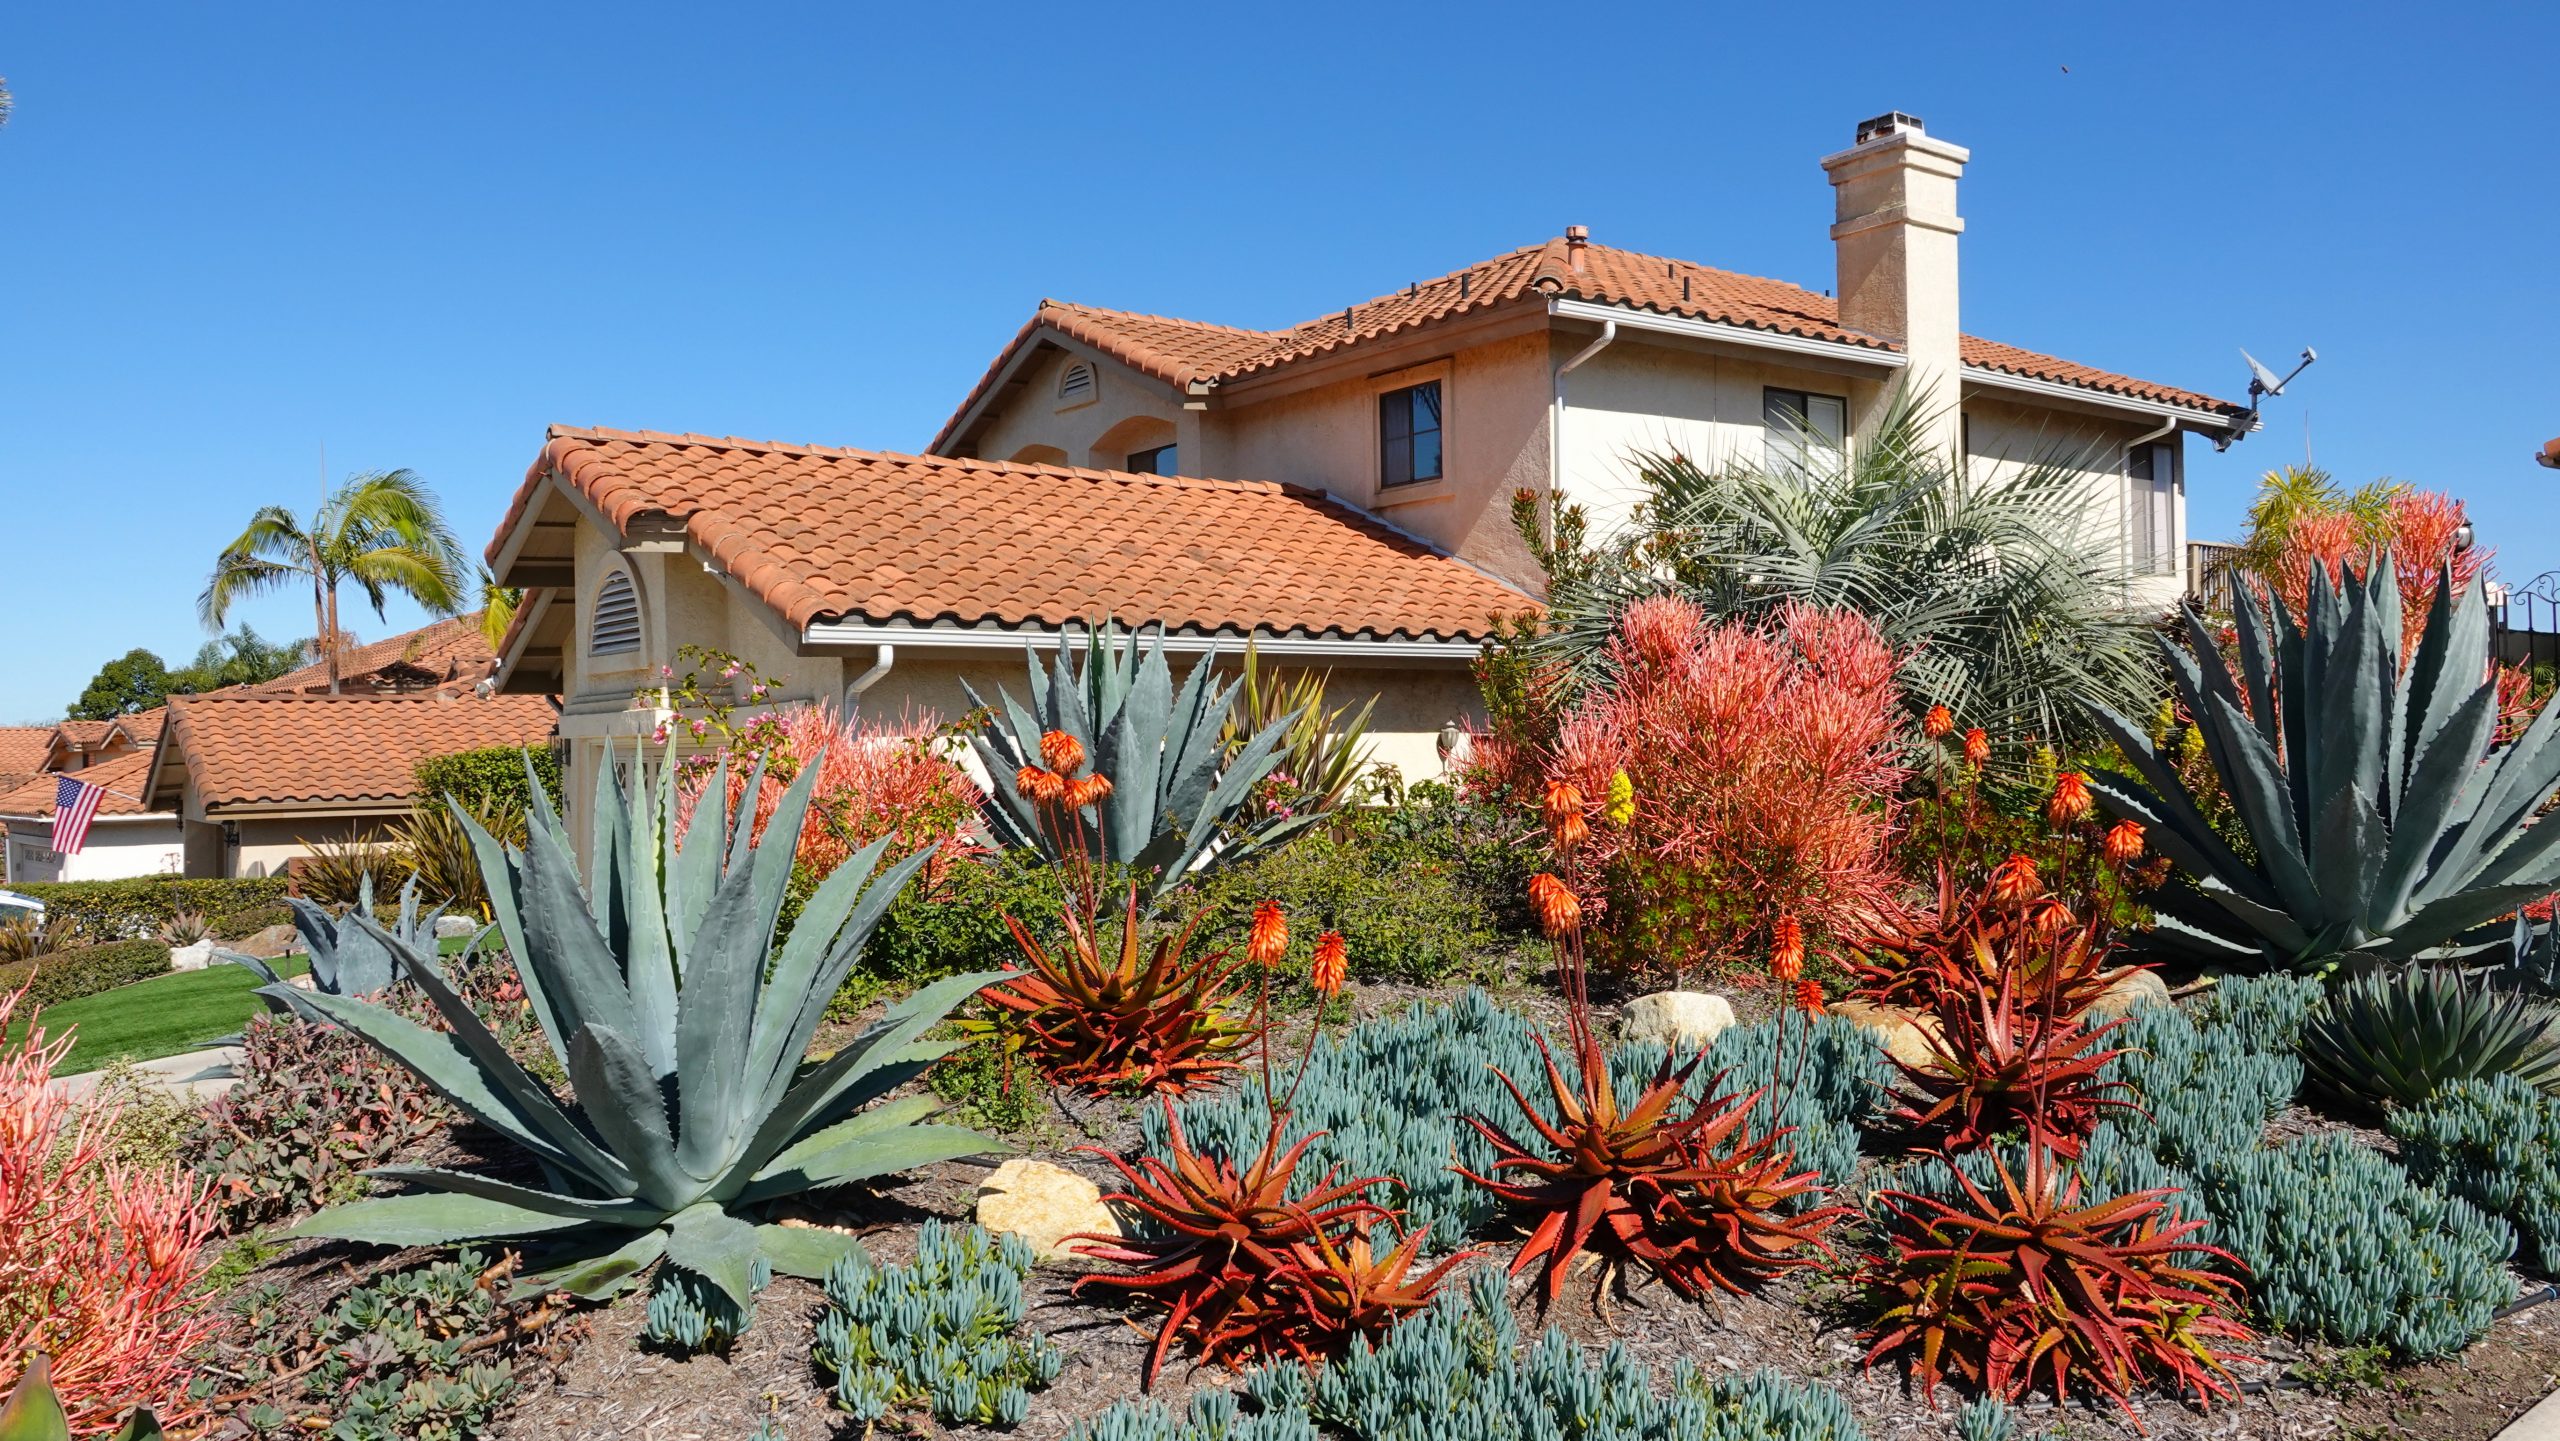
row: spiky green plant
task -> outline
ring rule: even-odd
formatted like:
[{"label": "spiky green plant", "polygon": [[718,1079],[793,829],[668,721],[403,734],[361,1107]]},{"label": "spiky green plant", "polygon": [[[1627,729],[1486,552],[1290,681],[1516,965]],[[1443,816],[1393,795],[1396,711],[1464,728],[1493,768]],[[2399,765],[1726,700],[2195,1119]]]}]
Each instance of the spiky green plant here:
[{"label": "spiky green plant", "polygon": [[2144,823],[2151,846],[2176,862],[2185,877],[2145,897],[2159,915],[2151,942],[2202,960],[2240,967],[2361,968],[2431,954],[2464,959],[2506,942],[2505,916],[2560,886],[2560,826],[2540,812],[2560,785],[2560,706],[2547,705],[2511,744],[2496,744],[2497,688],[2489,672],[2487,612],[2478,587],[2440,586],[2424,630],[2403,666],[2401,612],[2392,566],[2380,563],[2335,585],[2315,566],[2304,617],[2244,596],[2235,615],[2236,647],[2229,656],[2194,611],[2186,613],[2187,647],[2161,642],[2175,684],[2249,842],[2250,859],[2215,833],[2169,757],[2156,753],[2145,728],[2105,702],[2091,707],[2136,773],[2096,772],[2090,787],[2112,813]]},{"label": "spiky green plant", "polygon": [[2489,977],[2446,967],[2423,966],[2359,976],[2336,985],[2302,1030],[2300,1044],[2310,1079],[2319,1090],[2350,1105],[2370,1110],[2422,1104],[2449,1082],[2511,1074],[2537,1089],[2560,1091],[2560,1039],[2552,1012],[2493,984]]},{"label": "spiky green plant", "polygon": [[1080,645],[1062,636],[1047,668],[1026,643],[1028,705],[1001,691],[1001,706],[991,706],[963,681],[972,706],[989,717],[970,742],[994,783],[980,809],[986,826],[1000,845],[1034,849],[1055,864],[1077,846],[1008,782],[1025,767],[1041,765],[1041,736],[1059,730],[1077,740],[1095,773],[1109,777],[1112,789],[1089,820],[1077,811],[1084,851],[1151,874],[1152,894],[1159,897],[1187,878],[1251,856],[1314,824],[1318,814],[1248,816],[1254,790],[1278,764],[1296,712],[1283,714],[1232,748],[1221,737],[1239,690],[1214,675],[1215,652],[1200,657],[1176,693],[1160,629],[1151,640],[1107,626],[1089,630]]},{"label": "spiky green plant", "polygon": [[1274,778],[1287,777],[1289,804],[1298,809],[1330,813],[1347,803],[1353,786],[1368,770],[1372,757],[1367,736],[1377,697],[1372,694],[1357,705],[1327,706],[1330,673],[1300,671],[1290,675],[1264,665],[1254,644],[1247,642],[1239,675],[1240,705],[1224,727],[1223,742],[1234,751],[1267,726],[1286,721],[1285,740]]},{"label": "spiky green plant", "polygon": [[[0,1407],[0,1441],[70,1441],[69,1417],[51,1383],[50,1359],[40,1352],[29,1359],[15,1386]],[[161,1441],[163,1433],[149,1406],[136,1406],[111,1441]]]},{"label": "spiky green plant", "polygon": [[591,885],[580,883],[566,828],[547,802],[537,803],[520,850],[471,825],[493,908],[533,1013],[581,1102],[576,1110],[512,1058],[432,960],[359,914],[347,923],[389,949],[450,1030],[431,1030],[383,1006],[320,992],[305,997],[322,1015],[369,1041],[540,1165],[540,1186],[433,1168],[386,1168],[372,1174],[420,1190],[329,1207],[296,1234],[425,1247],[499,1239],[543,1244],[538,1283],[595,1298],[615,1292],[661,1260],[708,1283],[741,1314],[750,1310],[759,1266],[815,1280],[850,1244],[832,1231],[755,1224],[752,1207],[784,1196],[1000,1148],[971,1130],[921,1123],[936,1105],[929,1096],[881,1100],[958,1044],[923,1037],[992,974],[954,976],[921,989],[819,1065],[803,1066],[804,1053],[873,926],[927,856],[922,852],[882,868],[886,839],[857,852],[810,896],[778,954],[771,947],[818,767],[807,768],[779,802],[758,845],[751,810],[730,816],[724,775],[679,834],[672,767],[661,764],[655,799],[628,796],[610,764],[599,767],[590,844]]},{"label": "spiky green plant", "polygon": [[430,959],[439,953],[435,929],[442,907],[420,914],[417,878],[413,876],[402,886],[400,916],[393,928],[355,926],[353,916],[373,919],[372,878],[369,872],[359,880],[356,902],[346,921],[333,916],[323,907],[299,896],[286,898],[296,930],[308,954],[311,990],[290,986],[265,960],[226,950],[217,951],[216,959],[253,971],[268,984],[259,992],[273,1012],[326,1021],[306,1000],[313,993],[352,997],[375,996],[387,991],[399,976],[392,945],[404,946]]},{"label": "spiky green plant", "polygon": [[1682,454],[1638,454],[1630,462],[1652,494],[1637,523],[1592,563],[1588,581],[1551,596],[1552,629],[1540,648],[1581,675],[1598,665],[1619,616],[1635,601],[1670,590],[1720,621],[1758,617],[1793,601],[1865,614],[1900,658],[1900,680],[1915,714],[1936,703],[2004,742],[2034,736],[2067,742],[2091,732],[2075,701],[2088,696],[2133,713],[2146,711],[2157,691],[2143,615],[2123,604],[2129,582],[2114,533],[2088,523],[2087,457],[2067,451],[2022,458],[1980,475],[1932,446],[1925,408],[1898,390],[1875,422],[1846,446],[1808,439],[1801,463],[1703,462]]}]

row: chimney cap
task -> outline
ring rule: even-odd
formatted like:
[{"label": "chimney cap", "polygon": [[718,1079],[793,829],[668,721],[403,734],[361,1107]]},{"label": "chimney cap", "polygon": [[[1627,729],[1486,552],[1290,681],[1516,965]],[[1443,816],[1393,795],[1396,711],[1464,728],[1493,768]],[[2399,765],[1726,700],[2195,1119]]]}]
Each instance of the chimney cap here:
[{"label": "chimney cap", "polygon": [[1897,111],[1893,111],[1864,120],[1857,125],[1855,143],[1862,145],[1872,140],[1890,137],[1898,134],[1925,135],[1925,125],[1920,117]]},{"label": "chimney cap", "polygon": [[1564,233],[1567,243],[1572,246],[1579,246],[1587,244],[1589,239],[1589,230],[1586,225],[1567,225]]}]

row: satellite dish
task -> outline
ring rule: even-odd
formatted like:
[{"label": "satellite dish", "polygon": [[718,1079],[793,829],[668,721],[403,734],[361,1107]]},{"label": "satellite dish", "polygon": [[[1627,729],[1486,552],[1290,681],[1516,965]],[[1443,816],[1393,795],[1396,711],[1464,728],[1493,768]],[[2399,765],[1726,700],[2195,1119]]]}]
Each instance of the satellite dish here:
[{"label": "satellite dish", "polygon": [[2249,407],[2238,426],[2215,437],[2213,443],[2217,451],[2224,450],[2242,435],[2256,428],[2263,398],[2282,394],[2286,386],[2317,359],[2316,350],[2306,346],[2293,371],[2280,377],[2243,348],[2240,353],[2253,375],[2248,385]]}]

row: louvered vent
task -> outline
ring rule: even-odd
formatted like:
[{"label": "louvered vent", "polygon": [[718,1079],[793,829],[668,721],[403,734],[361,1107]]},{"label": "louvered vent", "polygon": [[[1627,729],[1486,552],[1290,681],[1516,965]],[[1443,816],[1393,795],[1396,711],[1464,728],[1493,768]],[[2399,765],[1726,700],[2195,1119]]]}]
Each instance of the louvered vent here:
[{"label": "louvered vent", "polygon": [[1062,403],[1071,404],[1093,399],[1097,380],[1093,368],[1089,363],[1078,362],[1069,365],[1061,375],[1057,396]]},{"label": "louvered vent", "polygon": [[597,593],[591,629],[590,653],[594,655],[622,654],[637,651],[641,643],[639,606],[635,590],[628,575],[618,572],[607,579]]}]

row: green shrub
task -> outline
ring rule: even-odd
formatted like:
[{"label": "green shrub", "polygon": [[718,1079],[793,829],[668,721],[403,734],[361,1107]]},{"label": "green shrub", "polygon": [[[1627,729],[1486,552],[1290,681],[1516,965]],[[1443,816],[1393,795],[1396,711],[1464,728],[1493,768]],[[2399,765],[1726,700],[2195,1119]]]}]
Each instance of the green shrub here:
[{"label": "green shrub", "polygon": [[1617,1346],[1595,1354],[1552,1329],[1524,1352],[1499,1268],[1484,1267],[1464,1286],[1447,1286],[1429,1310],[1399,1325],[1373,1347],[1359,1347],[1312,1373],[1288,1361],[1248,1374],[1242,1397],[1223,1391],[1195,1392],[1187,1416],[1178,1419],[1158,1402],[1122,1402],[1072,1433],[1073,1441],[1315,1441],[1321,1426],[1366,1441],[1444,1441],[1458,1437],[1503,1441],[1569,1437],[1579,1441],[1864,1441],[1846,1401],[1827,1387],[1795,1383],[1768,1369],[1742,1376],[1703,1375],[1683,1360],[1674,1371],[1667,1396],[1655,1396],[1650,1372]]},{"label": "green shrub", "polygon": [[[1215,907],[1212,935],[1220,944],[1241,945],[1254,903],[1274,899],[1293,917],[1290,966],[1303,972],[1318,932],[1329,927],[1343,932],[1354,977],[1426,985],[1485,977],[1511,949],[1527,941],[1517,911],[1525,870],[1515,880],[1477,834],[1484,819],[1470,808],[1408,804],[1395,810],[1347,812],[1289,845],[1213,878],[1203,894]],[[1520,849],[1507,845],[1490,848],[1502,858],[1517,858]]]},{"label": "green shrub", "polygon": [[17,883],[9,888],[45,903],[49,915],[71,915],[88,936],[110,939],[150,938],[181,909],[212,916],[282,903],[289,885],[283,876],[222,879],[188,879],[163,875],[112,881]]},{"label": "green shrub", "polygon": [[282,903],[248,908],[215,916],[209,922],[210,933],[216,941],[235,942],[276,926],[291,925],[293,912]]},{"label": "green shrub", "polygon": [[918,1257],[912,1265],[877,1269],[859,1247],[847,1252],[823,1278],[828,1307],[817,1319],[813,1357],[821,1370],[835,1378],[833,1401],[859,1424],[876,1425],[896,1413],[926,1410],[943,1426],[988,1425],[1011,1428],[1026,1418],[1029,1391],[1045,1388],[1063,1368],[1063,1354],[1045,1337],[1020,1331],[1028,1309],[1024,1286],[1035,1257],[1021,1238],[928,1219],[918,1235]]},{"label": "green shrub", "polygon": [[[954,974],[1015,968],[1019,955],[1005,922],[1009,913],[1044,941],[1058,938],[1064,894],[1058,871],[1027,851],[953,864],[937,886],[911,887],[897,898],[883,917],[841,998],[857,1007],[883,991],[907,990]],[[800,888],[800,873],[795,873],[795,891]]]},{"label": "green shrub", "polygon": [[62,950],[0,968],[0,995],[29,984],[27,1005],[48,1006],[96,994],[170,971],[170,948],[160,941],[136,939]]},{"label": "green shrub", "polygon": [[[1509,1073],[1534,1100],[1544,1093],[1536,1027],[1472,987],[1450,1003],[1417,1003],[1400,1014],[1366,1021],[1317,1045],[1284,1133],[1287,1141],[1321,1131],[1296,1174],[1308,1186],[1337,1163],[1345,1176],[1383,1176],[1400,1183],[1378,1201],[1402,1209],[1405,1228],[1430,1227],[1432,1247],[1448,1250],[1500,1213],[1501,1201],[1450,1169],[1454,1163],[1484,1173],[1495,1158],[1490,1144],[1462,1119],[1470,1113],[1506,1123],[1518,1110],[1491,1068]],[[1855,1168],[1855,1123],[1872,1114],[1884,1068],[1877,1048],[1852,1024],[1826,1018],[1816,1023],[1809,1051],[1801,1021],[1788,1023],[1787,1071],[1804,1056],[1803,1076],[1784,1101],[1765,1097],[1754,1113],[1759,1125],[1798,1125],[1792,1143],[1806,1166],[1844,1183]],[[1179,1102],[1176,1115],[1194,1148],[1245,1162],[1267,1134],[1270,1112],[1258,1087],[1241,1086]],[[1777,1050],[1774,1026],[1735,1027],[1720,1037],[1688,1087],[1697,1096],[1724,1069],[1728,1091],[1769,1084]],[[1660,1050],[1624,1047],[1611,1057],[1622,1098],[1653,1073]],[[1169,1136],[1161,1108],[1141,1112],[1146,1144],[1157,1156],[1170,1156]]]},{"label": "green shrub", "polygon": [[210,1104],[190,1144],[195,1169],[209,1181],[226,1231],[239,1231],[366,1194],[365,1170],[402,1159],[452,1119],[452,1113],[405,1071],[350,1034],[310,1020],[260,1015],[250,1019],[243,1031],[239,1084]]},{"label": "green shrub", "polygon": [[562,777],[558,755],[548,747],[528,749],[499,746],[428,757],[417,762],[413,769],[418,795],[439,802],[449,796],[459,800],[466,810],[519,818],[529,812],[533,795],[526,776],[528,756],[547,802],[556,806],[562,793]]},{"label": "green shrub", "polygon": [[2560,1274],[2560,1101],[2510,1075],[2463,1081],[2447,1086],[2425,1105],[2392,1113],[2386,1122],[2412,1174],[2509,1221],[2517,1229],[2527,1263],[2545,1275]]}]

